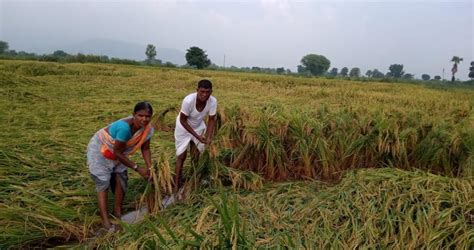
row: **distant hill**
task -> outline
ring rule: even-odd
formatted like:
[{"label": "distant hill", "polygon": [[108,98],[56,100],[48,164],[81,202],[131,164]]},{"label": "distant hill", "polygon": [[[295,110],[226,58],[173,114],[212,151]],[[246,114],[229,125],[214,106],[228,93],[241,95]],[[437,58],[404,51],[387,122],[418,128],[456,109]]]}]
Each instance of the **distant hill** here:
[{"label": "distant hill", "polygon": [[[106,55],[110,57],[116,57],[141,61],[146,58],[145,54],[146,44],[144,45],[110,39],[92,39],[94,40],[89,40],[76,44],[66,46],[64,50],[68,53],[72,54],[81,53],[85,54]],[[163,48],[157,47],[157,59],[160,59],[164,63],[169,61],[175,64],[182,65],[186,63],[185,58],[185,52],[171,48]]]}]

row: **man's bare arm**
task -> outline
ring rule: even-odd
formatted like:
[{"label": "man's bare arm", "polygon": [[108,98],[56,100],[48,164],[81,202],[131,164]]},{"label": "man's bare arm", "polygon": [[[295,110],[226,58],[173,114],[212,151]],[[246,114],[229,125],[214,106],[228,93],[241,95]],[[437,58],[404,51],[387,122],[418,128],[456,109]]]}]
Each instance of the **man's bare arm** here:
[{"label": "man's bare arm", "polygon": [[213,139],[215,127],[216,119],[216,115],[212,115],[214,116],[209,116],[208,120],[207,133],[207,142],[210,143],[211,143],[212,139]]}]

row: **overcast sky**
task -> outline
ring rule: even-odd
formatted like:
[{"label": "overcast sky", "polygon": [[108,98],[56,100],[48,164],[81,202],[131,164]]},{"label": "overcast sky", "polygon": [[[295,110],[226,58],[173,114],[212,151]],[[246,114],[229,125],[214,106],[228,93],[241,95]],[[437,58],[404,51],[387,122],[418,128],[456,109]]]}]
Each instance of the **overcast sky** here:
[{"label": "overcast sky", "polygon": [[92,39],[105,38],[141,44],[153,43],[159,48],[174,48],[184,51],[192,46],[198,46],[207,51],[210,58],[216,65],[222,65],[225,53],[227,66],[285,67],[294,70],[304,55],[311,53],[325,55],[331,62],[331,67],[360,67],[363,75],[369,69],[376,68],[385,73],[390,65],[395,63],[404,64],[406,72],[413,73],[418,78],[424,73],[441,76],[444,67],[446,79],[450,78],[451,58],[455,55],[464,58],[457,76],[463,80],[467,79],[469,63],[474,60],[474,0],[453,1],[417,0],[341,1],[290,1],[280,0],[200,1],[196,0],[180,1],[112,1],[108,0],[94,1],[88,0],[50,1],[0,0],[0,39],[8,42],[12,50],[29,50],[36,48],[62,46]]}]

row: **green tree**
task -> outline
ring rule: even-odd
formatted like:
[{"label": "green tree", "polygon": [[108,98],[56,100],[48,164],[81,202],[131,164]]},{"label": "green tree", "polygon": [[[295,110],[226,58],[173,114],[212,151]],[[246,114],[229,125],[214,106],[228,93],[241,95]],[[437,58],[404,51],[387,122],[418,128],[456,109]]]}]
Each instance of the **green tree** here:
[{"label": "green tree", "polygon": [[431,78],[429,74],[422,74],[421,78],[422,76],[422,80],[427,81],[431,80],[429,79]]},{"label": "green tree", "polygon": [[145,52],[147,59],[147,63],[150,64],[155,61],[155,56],[157,55],[156,48],[154,45],[150,44],[148,44],[146,48],[146,52]]},{"label": "green tree", "polygon": [[433,79],[437,81],[440,81],[441,80],[441,76],[437,75],[436,76],[435,75]]},{"label": "green tree", "polygon": [[285,73],[285,68],[283,67],[278,68],[276,70],[277,74],[281,74]]},{"label": "green tree", "polygon": [[162,65],[162,66],[172,68],[176,68],[176,65],[168,61],[167,62]]},{"label": "green tree", "polygon": [[384,74],[377,69],[373,69],[375,70],[372,70],[372,77],[375,78],[383,78],[384,76]]},{"label": "green tree", "polygon": [[359,77],[360,75],[360,68],[356,67],[355,67],[351,69],[350,74],[349,72],[350,77]]},{"label": "green tree", "polygon": [[414,75],[410,73],[407,73],[403,75],[402,78],[408,80],[413,80],[414,79]]},{"label": "green tree", "polygon": [[340,75],[344,77],[346,77],[347,76],[349,71],[347,67],[343,67],[340,72]]},{"label": "green tree", "polygon": [[308,71],[313,75],[317,76],[322,74],[326,72],[329,69],[330,65],[330,61],[325,57],[321,55],[312,54],[308,54],[301,59],[301,65]]},{"label": "green tree", "polygon": [[372,73],[373,75],[372,70],[367,70],[366,74],[365,74],[368,78],[372,77]]},{"label": "green tree", "polygon": [[304,74],[304,75],[308,74],[308,73],[307,69],[303,66],[302,65],[298,65],[297,68],[298,75],[299,74]]},{"label": "green tree", "polygon": [[13,56],[17,56],[19,54],[14,50],[7,50],[9,51],[5,52],[5,54]]},{"label": "green tree", "polygon": [[79,52],[76,56],[76,58],[77,62],[81,63],[85,63],[86,61],[86,56],[84,54],[80,53]]},{"label": "green tree", "polygon": [[251,68],[252,71],[259,72],[263,70],[261,68],[257,66],[254,66]]},{"label": "green tree", "polygon": [[331,69],[329,73],[329,75],[334,76],[334,77],[337,76],[338,72],[338,68],[335,68],[335,67]]},{"label": "green tree", "polygon": [[8,51],[9,46],[7,42],[3,41],[0,40],[0,54],[3,54]]},{"label": "green tree", "polygon": [[59,58],[63,58],[68,56],[70,54],[68,54],[62,50],[58,50],[54,51],[52,55],[55,57]]},{"label": "green tree", "polygon": [[391,64],[389,68],[389,72],[388,76],[395,77],[393,78],[398,78],[402,77],[405,73],[403,70],[403,67],[405,67],[401,64]]},{"label": "green tree", "polygon": [[189,47],[185,56],[187,62],[189,66],[194,66],[199,69],[202,69],[208,67],[211,63],[211,62],[207,57],[207,53],[206,55],[205,51],[198,47]]},{"label": "green tree", "polygon": [[468,77],[472,79],[470,80],[474,80],[474,61],[473,61],[470,63],[471,67],[469,69],[470,73],[469,71]]},{"label": "green tree", "polygon": [[461,58],[457,56],[453,56],[453,59],[452,57],[451,62],[454,62],[453,66],[451,70],[452,74],[452,82],[456,81],[455,80],[455,74],[458,70],[458,63],[459,65],[462,60],[463,62],[463,58]]}]

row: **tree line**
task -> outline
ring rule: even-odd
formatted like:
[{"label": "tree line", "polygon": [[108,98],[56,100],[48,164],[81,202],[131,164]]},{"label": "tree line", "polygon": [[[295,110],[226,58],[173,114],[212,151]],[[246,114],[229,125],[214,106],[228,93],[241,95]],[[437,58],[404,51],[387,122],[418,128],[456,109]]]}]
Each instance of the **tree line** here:
[{"label": "tree line", "polygon": [[[290,70],[283,67],[273,68],[267,68],[255,66],[251,67],[235,67],[237,66],[223,67],[219,66],[211,62],[204,50],[196,46],[190,47],[186,52],[185,57],[187,64],[179,66],[170,62],[162,63],[161,60],[156,59],[157,53],[156,46],[149,44],[146,46],[145,53],[146,59],[142,61],[110,57],[103,55],[87,55],[80,53],[75,55],[69,54],[61,50],[57,50],[50,54],[39,55],[22,51],[9,50],[8,42],[0,41],[0,58],[7,58],[46,61],[70,63],[70,62],[85,63],[105,63],[120,64],[143,65],[170,67],[195,68],[200,69],[220,70],[261,73],[295,75],[314,76],[362,78],[373,79],[388,79],[415,80],[414,74],[405,72],[403,64],[391,64],[388,69],[388,72],[384,73],[375,68],[367,70],[363,76],[359,67],[350,68],[346,67],[339,69],[334,67],[329,70],[331,62],[324,55],[311,54],[305,55],[300,62],[295,73]],[[451,82],[456,80],[455,75],[458,70],[458,66],[464,59],[454,55],[451,61],[453,64],[451,71],[452,75]],[[421,74],[421,80],[426,81],[432,80],[437,81],[441,81],[441,76],[435,75],[432,79],[429,74]],[[474,80],[474,62],[471,62],[468,77]]]},{"label": "tree line", "polygon": [[[305,56],[301,60],[301,65],[298,65],[298,73],[318,76],[322,75],[334,77],[340,76],[341,77],[352,77],[357,78],[362,77],[360,68],[356,67],[350,69],[344,66],[339,72],[339,69],[334,67],[328,71],[331,62],[323,55],[310,54]],[[367,70],[364,77],[371,78],[391,78],[407,80],[415,80],[414,74],[408,73],[404,71],[404,64],[393,64],[388,67],[389,71],[384,74],[377,69]],[[456,81],[455,74],[456,75],[458,64],[464,59],[454,55],[450,62],[453,62],[451,82]],[[469,69],[468,77],[474,80],[474,60]],[[428,74],[421,74],[421,80],[427,81],[431,80],[431,76]],[[432,78],[436,81],[441,80],[441,76],[437,75]]]}]

